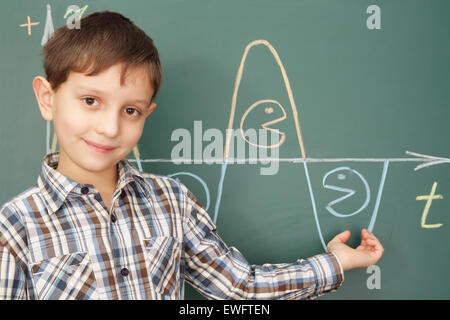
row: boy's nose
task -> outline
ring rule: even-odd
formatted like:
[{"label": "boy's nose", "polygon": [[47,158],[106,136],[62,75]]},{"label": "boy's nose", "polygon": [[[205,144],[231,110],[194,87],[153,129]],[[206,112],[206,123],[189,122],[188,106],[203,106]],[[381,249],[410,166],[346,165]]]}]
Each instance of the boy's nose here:
[{"label": "boy's nose", "polygon": [[97,133],[102,134],[106,136],[111,138],[117,136],[120,131],[119,115],[116,111],[112,110],[103,113],[99,115],[99,119],[97,119],[96,124],[96,129]]}]

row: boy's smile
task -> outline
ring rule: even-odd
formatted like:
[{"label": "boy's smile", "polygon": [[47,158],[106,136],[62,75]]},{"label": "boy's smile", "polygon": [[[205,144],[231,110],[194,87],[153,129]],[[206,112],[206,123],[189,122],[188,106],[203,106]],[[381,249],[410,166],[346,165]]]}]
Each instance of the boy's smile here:
[{"label": "boy's smile", "polygon": [[94,143],[86,140],[84,140],[89,147],[93,150],[100,153],[108,153],[116,148],[117,147],[103,145],[97,144]]},{"label": "boy's smile", "polygon": [[40,106],[41,112],[45,120],[53,120],[55,131],[59,145],[60,157],[57,170],[78,183],[95,185],[100,192],[104,190],[113,191],[117,178],[116,164],[128,155],[141,137],[146,118],[154,109],[156,105],[150,102],[153,92],[146,67],[130,67],[127,72],[127,76],[122,87],[120,83],[121,65],[117,64],[94,76],[88,76],[82,73],[71,72],[65,82],[55,91],[45,88],[49,84],[43,77],[36,77],[33,84]]}]

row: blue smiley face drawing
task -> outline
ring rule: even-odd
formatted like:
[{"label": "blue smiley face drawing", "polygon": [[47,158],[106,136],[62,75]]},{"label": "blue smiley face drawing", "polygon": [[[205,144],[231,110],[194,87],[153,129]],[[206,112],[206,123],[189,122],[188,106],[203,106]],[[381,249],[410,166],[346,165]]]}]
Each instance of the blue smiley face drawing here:
[{"label": "blue smiley face drawing", "polygon": [[[357,171],[348,167],[340,167],[330,171],[324,175],[322,182],[323,187],[330,190],[333,190],[345,193],[345,195],[328,203],[326,206],[327,211],[333,215],[337,217],[344,218],[356,215],[366,208],[369,203],[370,199],[370,189],[368,184],[365,178]],[[364,190],[358,192],[364,192],[363,196],[364,200],[363,204],[356,210],[352,212],[346,213],[337,212],[337,209],[334,208],[335,205],[352,197],[356,194],[356,190],[335,185],[327,181],[332,179],[330,178],[336,178],[333,180],[344,182],[349,179],[350,176],[353,179],[352,184],[361,184],[364,186]]]}]

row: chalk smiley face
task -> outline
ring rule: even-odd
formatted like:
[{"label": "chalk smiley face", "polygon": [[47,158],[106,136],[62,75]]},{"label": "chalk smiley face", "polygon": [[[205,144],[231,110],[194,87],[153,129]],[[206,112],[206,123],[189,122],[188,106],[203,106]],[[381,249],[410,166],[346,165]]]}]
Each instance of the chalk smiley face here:
[{"label": "chalk smiley face", "polygon": [[[323,187],[327,189],[343,192],[345,193],[345,195],[328,203],[326,209],[333,215],[337,217],[343,218],[352,216],[357,214],[366,208],[370,200],[370,189],[368,184],[365,178],[357,171],[348,167],[339,167],[330,171],[324,175],[322,182]],[[364,202],[358,209],[353,212],[347,213],[345,214],[337,212],[333,207],[335,205],[355,195],[356,191],[352,189],[334,185],[327,181],[336,176],[337,180],[344,182],[350,176],[354,177],[358,180],[364,185],[365,198]]]},{"label": "chalk smiley face", "polygon": [[[276,124],[285,120],[287,116],[285,111],[281,104],[278,101],[270,99],[266,99],[257,101],[250,106],[243,115],[241,119],[240,126],[240,132],[243,139],[249,144],[257,147],[264,148],[274,148],[279,146],[283,144],[286,138],[286,134],[278,129],[271,128],[270,125]],[[274,132],[280,136],[282,136],[278,139],[278,143],[267,145],[256,144],[252,142],[247,139],[244,133],[244,127],[245,121],[247,117],[251,112],[257,108],[261,108],[265,106],[264,111],[266,114],[271,115],[275,112],[274,107],[282,111],[282,116],[270,121],[261,124],[262,128],[269,131]],[[268,107],[267,104],[272,104]]]}]

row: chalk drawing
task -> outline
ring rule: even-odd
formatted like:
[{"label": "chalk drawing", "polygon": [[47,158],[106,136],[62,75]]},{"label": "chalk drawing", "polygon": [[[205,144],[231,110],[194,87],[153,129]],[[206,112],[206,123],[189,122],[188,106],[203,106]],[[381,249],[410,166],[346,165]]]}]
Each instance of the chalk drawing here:
[{"label": "chalk drawing", "polygon": [[[309,174],[308,163],[328,163],[351,162],[383,163],[383,168],[374,207],[367,230],[373,231],[380,205],[388,168],[390,162],[423,162],[414,168],[415,171],[437,164],[450,163],[450,159],[446,158],[426,155],[408,151],[404,152],[414,157],[405,158],[307,158],[304,146],[298,114],[291,87],[284,67],[278,54],[273,46],[265,40],[255,40],[246,46],[237,74],[233,92],[228,129],[232,129],[235,115],[237,95],[244,70],[246,60],[250,49],[261,44],[270,50],[279,67],[289,99],[294,120],[300,152],[300,157],[292,158],[240,159],[230,159],[229,154],[231,131],[227,136],[218,185],[218,190],[214,209],[213,220],[216,224],[219,215],[225,177],[230,160],[234,163],[241,161],[274,161],[294,163],[303,163],[315,221],[322,246],[326,251],[326,244],[323,236],[318,217],[318,210]],[[343,218],[358,214],[367,206],[370,199],[370,189],[364,177],[358,173],[365,187],[365,191],[367,195],[363,206],[356,211],[349,214],[339,213],[332,208],[333,205],[350,197],[356,191],[329,185],[325,183],[329,174],[342,170],[353,170],[347,167],[340,167],[331,171],[323,177],[323,188],[339,190],[349,194],[331,202],[324,208],[337,217]],[[243,139],[250,144],[243,133],[243,129],[246,117],[255,108],[265,103],[272,103],[281,109],[283,116],[260,126],[267,130],[276,130],[268,127],[270,125],[285,120],[287,116],[284,108],[277,100],[266,99],[257,101],[248,108],[241,119],[240,128]],[[183,159],[183,163],[221,163],[216,159]],[[282,136],[278,144],[271,146],[254,145],[263,148],[280,147],[286,138],[285,133],[277,130],[276,132]],[[175,162],[171,159],[143,159],[142,162]],[[270,115],[273,111],[273,107],[266,107],[265,112]],[[345,175],[341,172],[337,179],[343,180]]]},{"label": "chalk drawing", "polygon": [[[326,209],[334,216],[343,218],[352,216],[357,214],[366,208],[370,200],[370,189],[368,184],[364,177],[357,171],[348,167],[338,167],[326,173],[323,178],[322,184],[324,188],[328,189],[343,192],[347,194],[335,200],[328,203]],[[353,196],[356,192],[355,190],[337,186],[330,184],[326,183],[326,181],[330,175],[332,175],[337,172],[347,172],[355,174],[363,182],[365,189],[365,200],[362,206],[358,209],[352,213],[344,214],[336,212],[333,208],[334,205],[343,201]],[[341,181],[347,178],[347,174],[340,173],[337,177]]]},{"label": "chalk drawing", "polygon": [[210,205],[210,194],[209,189],[207,185],[203,179],[202,179],[197,175],[193,174],[189,172],[179,172],[175,173],[167,175],[169,177],[176,177],[181,176],[183,175],[192,177],[198,181],[202,186],[204,190],[206,197],[206,203],[205,210],[208,210]]},{"label": "chalk drawing", "polygon": [[427,224],[426,222],[429,211],[430,208],[433,200],[439,199],[443,199],[443,195],[437,194],[439,195],[435,195],[435,193],[437,186],[437,182],[434,182],[430,193],[429,195],[424,195],[418,196],[417,195],[416,200],[425,200],[427,201],[422,214],[421,221],[421,227],[427,229],[432,229],[439,228],[443,225],[442,223],[434,224]]},{"label": "chalk drawing", "polygon": [[50,39],[54,32],[54,28],[52,19],[51,8],[50,4],[47,4],[46,7],[47,7],[47,11],[45,24],[43,38],[42,36],[41,42],[41,46],[44,46],[48,41]]},{"label": "chalk drawing", "polygon": [[[267,99],[265,100],[261,100],[256,102],[249,107],[245,112],[241,119],[240,128],[240,132],[243,139],[249,144],[257,147],[264,148],[271,148],[278,147],[283,144],[286,137],[285,133],[280,131],[276,129],[271,128],[268,126],[286,120],[286,112],[282,106],[279,102],[274,100]],[[257,107],[268,103],[272,103],[278,106],[282,112],[283,116],[274,120],[261,124],[261,127],[266,130],[275,132],[282,136],[277,144],[267,146],[254,143],[246,139],[244,132],[244,128],[243,130],[245,120],[248,115],[251,111]],[[266,107],[265,110],[266,113],[270,114],[274,111],[272,107]]]},{"label": "chalk drawing", "polygon": [[[286,71],[276,50],[267,40],[255,40],[248,44],[245,49],[238,71],[235,82],[233,93],[228,129],[232,129],[235,115],[236,103],[237,97],[247,57],[250,50],[254,47],[260,45],[264,45],[270,50],[280,69],[289,99],[295,123],[296,130],[302,158],[306,158],[306,154],[304,149],[303,138],[302,139],[300,124],[298,118],[297,110],[293,96],[292,90],[287,75]],[[224,160],[228,157],[231,140],[231,130],[228,130],[224,155]],[[276,102],[281,108],[284,111],[280,104]],[[282,120],[274,120],[278,122]]]},{"label": "chalk drawing", "polygon": [[31,27],[37,25],[39,25],[39,22],[31,22],[31,20],[30,16],[27,16],[27,23],[21,24],[18,26],[22,27],[27,27],[27,32],[28,36],[31,36]]}]

